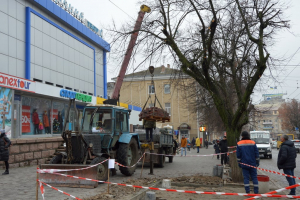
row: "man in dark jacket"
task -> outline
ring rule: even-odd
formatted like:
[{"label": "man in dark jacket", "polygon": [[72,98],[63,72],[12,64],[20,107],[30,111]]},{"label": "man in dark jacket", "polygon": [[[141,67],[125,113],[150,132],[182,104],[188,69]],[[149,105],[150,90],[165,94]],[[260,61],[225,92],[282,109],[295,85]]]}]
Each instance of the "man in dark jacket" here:
[{"label": "man in dark jacket", "polygon": [[[287,135],[284,135],[280,137],[282,143],[279,151],[277,165],[279,169],[283,169],[284,173],[289,175],[294,176],[294,170],[296,167],[296,159],[297,155],[296,150],[292,141],[288,140],[289,139]],[[287,180],[290,186],[296,184],[295,179],[290,177],[286,177]],[[289,195],[296,195],[296,188],[292,188],[294,189],[291,189]]]},{"label": "man in dark jacket", "polygon": [[223,140],[221,140],[219,144],[221,153],[224,153],[222,154],[221,155],[221,164],[224,165],[222,164],[226,165],[227,163],[227,154],[228,150],[227,139],[226,135],[225,137],[224,135]]},{"label": "man in dark jacket", "polygon": [[242,140],[237,143],[237,150],[236,154],[237,156],[237,160],[239,163],[239,167],[242,168],[243,175],[244,179],[244,185],[246,193],[250,193],[250,186],[249,177],[251,176],[253,182],[254,188],[254,193],[257,194],[259,193],[258,184],[257,173],[257,169],[253,168],[240,164],[241,163],[247,164],[249,165],[258,167],[259,165],[259,153],[256,144],[253,140],[250,140],[250,137],[248,132],[244,131],[242,133]]},{"label": "man in dark jacket", "polygon": [[220,148],[219,145],[219,140],[216,140],[216,143],[214,145],[215,153],[218,154],[217,157],[218,161],[219,159]]},{"label": "man in dark jacket", "polygon": [[194,137],[193,137],[192,141],[192,145],[193,149],[195,149],[195,145],[196,141]]},{"label": "man in dark jacket", "polygon": [[7,137],[5,133],[5,130],[3,129],[1,130],[0,141],[0,161],[4,161],[5,162],[6,170],[2,175],[6,175],[9,174],[9,162],[8,164],[9,156],[9,152],[8,147],[10,146],[11,142]]}]

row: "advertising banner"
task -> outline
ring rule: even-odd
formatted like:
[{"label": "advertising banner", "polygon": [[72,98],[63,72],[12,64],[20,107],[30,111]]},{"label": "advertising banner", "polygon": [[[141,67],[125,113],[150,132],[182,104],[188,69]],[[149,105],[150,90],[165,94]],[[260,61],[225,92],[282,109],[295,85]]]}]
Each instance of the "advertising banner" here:
[{"label": "advertising banner", "polygon": [[4,87],[14,89],[28,92],[35,93],[35,82],[33,81],[28,80],[2,73],[0,73],[0,88],[1,86]]},{"label": "advertising banner", "polygon": [[30,121],[31,116],[30,111],[30,106],[27,106],[23,105],[22,108],[22,133],[27,133],[31,132],[30,124],[31,120]]},{"label": "advertising banner", "polygon": [[53,111],[51,115],[52,116],[51,121],[55,120],[54,119],[58,120],[58,110],[57,109],[53,109]]},{"label": "advertising banner", "polygon": [[0,125],[1,125],[0,129],[5,129],[5,132],[8,138],[11,138],[11,114],[12,96],[13,90],[4,87],[0,87]]}]

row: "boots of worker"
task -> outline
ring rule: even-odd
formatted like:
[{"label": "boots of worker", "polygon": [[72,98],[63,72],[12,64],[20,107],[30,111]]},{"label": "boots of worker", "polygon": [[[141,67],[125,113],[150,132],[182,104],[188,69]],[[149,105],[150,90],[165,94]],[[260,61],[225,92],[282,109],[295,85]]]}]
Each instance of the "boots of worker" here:
[{"label": "boots of worker", "polygon": [[3,175],[8,175],[9,174],[9,170],[8,169],[3,173],[1,174]]}]

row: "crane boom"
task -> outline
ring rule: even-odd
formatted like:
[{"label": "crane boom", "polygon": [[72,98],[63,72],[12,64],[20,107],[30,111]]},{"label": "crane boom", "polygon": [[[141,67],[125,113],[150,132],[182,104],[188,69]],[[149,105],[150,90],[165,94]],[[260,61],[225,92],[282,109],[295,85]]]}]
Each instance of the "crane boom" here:
[{"label": "crane boom", "polygon": [[133,33],[131,34],[131,38],[126,51],[124,59],[122,63],[120,71],[116,81],[112,95],[112,97],[111,98],[116,100],[119,98],[119,94],[128,65],[131,58],[132,52],[136,42],[141,25],[145,14],[147,11],[147,13],[151,12],[151,10],[148,6],[144,5],[142,5],[140,9],[140,11],[134,27]]}]

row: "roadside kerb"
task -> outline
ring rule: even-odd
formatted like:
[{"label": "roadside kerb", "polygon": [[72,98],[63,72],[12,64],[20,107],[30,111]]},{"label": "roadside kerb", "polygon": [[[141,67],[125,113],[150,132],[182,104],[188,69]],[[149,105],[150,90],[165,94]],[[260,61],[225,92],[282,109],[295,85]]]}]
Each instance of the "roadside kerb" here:
[{"label": "roadside kerb", "polygon": [[[146,194],[146,192],[150,190],[151,189],[143,189],[140,191],[132,197],[131,196],[130,200],[139,200],[145,198]],[[159,185],[163,182],[159,181],[155,183],[150,186],[151,187],[158,187],[158,185]]]}]

